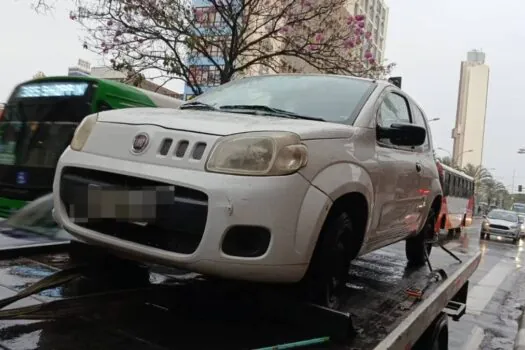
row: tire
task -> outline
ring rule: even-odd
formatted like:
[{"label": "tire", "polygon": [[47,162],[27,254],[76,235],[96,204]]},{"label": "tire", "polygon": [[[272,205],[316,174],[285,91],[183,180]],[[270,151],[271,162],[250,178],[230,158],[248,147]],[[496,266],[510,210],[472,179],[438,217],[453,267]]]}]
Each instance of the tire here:
[{"label": "tire", "polygon": [[328,217],[324,224],[312,256],[309,267],[301,283],[301,293],[310,301],[331,308],[337,308],[339,301],[339,293],[345,286],[348,279],[350,265],[352,258],[352,223],[348,214],[342,212]]},{"label": "tire", "polygon": [[414,266],[421,266],[425,264],[427,258],[430,254],[432,246],[432,244],[426,241],[433,238],[434,234],[434,229],[436,217],[433,209],[430,210],[425,223],[421,231],[415,236],[411,237],[406,240],[406,245],[405,247],[406,255],[409,265]]},{"label": "tire", "polygon": [[480,240],[484,240],[485,238],[485,234],[482,232],[480,232]]},{"label": "tire", "polygon": [[454,235],[454,239],[459,239],[461,237],[461,233],[462,231],[461,227],[459,227],[455,229]]},{"label": "tire", "polygon": [[519,238],[514,238],[513,240],[513,244],[516,245],[520,244],[519,243]]}]

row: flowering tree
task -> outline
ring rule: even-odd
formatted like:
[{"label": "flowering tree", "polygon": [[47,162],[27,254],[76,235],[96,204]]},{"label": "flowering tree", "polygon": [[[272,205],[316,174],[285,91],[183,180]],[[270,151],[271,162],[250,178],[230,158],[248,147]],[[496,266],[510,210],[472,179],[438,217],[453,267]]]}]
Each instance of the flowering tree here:
[{"label": "flowering tree", "polygon": [[[195,7],[183,0],[84,0],[71,15],[71,19],[79,21],[88,31],[84,47],[107,56],[115,68],[139,73],[145,70],[154,69],[169,79],[182,79],[189,85],[195,94],[201,93],[201,85],[218,85],[229,81],[236,76],[255,72],[293,72],[316,71],[368,77],[378,77],[388,72],[392,66],[382,66],[367,48],[372,42],[371,33],[366,31],[364,15],[349,16],[345,9],[346,0],[208,0],[204,6]],[[200,70],[202,60],[208,61],[206,71]]]}]

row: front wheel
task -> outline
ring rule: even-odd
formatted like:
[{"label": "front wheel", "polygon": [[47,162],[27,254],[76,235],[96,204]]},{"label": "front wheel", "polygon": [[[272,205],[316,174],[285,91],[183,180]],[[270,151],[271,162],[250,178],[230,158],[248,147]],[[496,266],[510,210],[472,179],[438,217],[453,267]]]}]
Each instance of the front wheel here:
[{"label": "front wheel", "polygon": [[435,233],[434,228],[436,219],[434,210],[431,208],[428,215],[425,223],[422,229],[416,236],[408,238],[406,241],[406,245],[405,250],[407,259],[410,265],[417,266],[424,265],[431,251],[432,245],[431,241],[433,240]]},{"label": "front wheel", "polygon": [[307,298],[311,301],[332,308],[336,308],[338,304],[338,295],[340,290],[345,287],[348,277],[351,259],[351,251],[352,223],[349,216],[344,212],[329,217],[325,222],[315,249],[307,272],[301,283],[303,292],[307,294]]}]

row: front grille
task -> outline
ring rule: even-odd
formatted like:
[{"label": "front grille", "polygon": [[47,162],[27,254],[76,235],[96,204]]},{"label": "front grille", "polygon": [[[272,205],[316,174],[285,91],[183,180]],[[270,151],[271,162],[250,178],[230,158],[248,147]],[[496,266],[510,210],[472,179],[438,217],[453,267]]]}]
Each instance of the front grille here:
[{"label": "front grille", "polygon": [[504,230],[508,230],[510,229],[506,226],[492,224],[488,225],[492,228]]},{"label": "front grille", "polygon": [[[203,192],[185,187],[119,174],[75,167],[65,167],[61,175],[60,195],[69,215],[76,224],[103,234],[149,246],[179,253],[190,254],[196,250],[201,240],[206,224],[208,205],[208,196]],[[129,198],[129,191],[154,191],[163,195],[157,197],[152,211],[152,203],[142,203],[137,205],[148,210],[140,210],[153,212],[153,216],[147,218],[139,223],[105,215],[93,217],[93,206],[100,207],[99,203],[91,203],[89,188],[95,184],[102,191],[111,191],[117,193],[127,193]],[[172,188],[173,192],[159,192],[158,188]],[[135,202],[127,208],[137,206]]]},{"label": "front grille", "polygon": [[197,142],[191,145],[188,140],[180,140],[176,142],[171,138],[164,138],[161,142],[158,152],[158,154],[164,157],[170,155],[177,158],[182,158],[188,154],[189,147],[191,150],[189,158],[197,160],[201,159],[206,149],[207,144],[203,142]]}]

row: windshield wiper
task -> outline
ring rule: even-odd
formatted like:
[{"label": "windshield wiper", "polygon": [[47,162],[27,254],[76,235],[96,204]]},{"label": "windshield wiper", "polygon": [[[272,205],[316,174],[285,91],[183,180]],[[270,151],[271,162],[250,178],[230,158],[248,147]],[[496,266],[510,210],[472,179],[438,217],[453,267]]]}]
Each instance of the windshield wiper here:
[{"label": "windshield wiper", "polygon": [[192,101],[194,102],[189,102],[184,104],[179,107],[179,109],[195,109],[214,110],[218,110],[214,106],[204,103],[197,101]]},{"label": "windshield wiper", "polygon": [[239,110],[257,112],[265,112],[262,114],[268,115],[296,119],[300,119],[320,121],[326,121],[321,118],[302,115],[292,112],[272,107],[264,105],[224,105],[219,107],[219,109],[224,110]]}]

